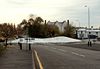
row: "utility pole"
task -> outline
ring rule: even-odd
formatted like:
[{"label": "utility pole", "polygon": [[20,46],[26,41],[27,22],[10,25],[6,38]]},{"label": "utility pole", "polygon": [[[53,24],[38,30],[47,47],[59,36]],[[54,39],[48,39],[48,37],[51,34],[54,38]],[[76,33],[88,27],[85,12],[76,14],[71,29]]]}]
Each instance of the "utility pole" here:
[{"label": "utility pole", "polygon": [[88,11],[88,27],[90,30],[90,9],[86,4],[85,7],[87,7]]}]

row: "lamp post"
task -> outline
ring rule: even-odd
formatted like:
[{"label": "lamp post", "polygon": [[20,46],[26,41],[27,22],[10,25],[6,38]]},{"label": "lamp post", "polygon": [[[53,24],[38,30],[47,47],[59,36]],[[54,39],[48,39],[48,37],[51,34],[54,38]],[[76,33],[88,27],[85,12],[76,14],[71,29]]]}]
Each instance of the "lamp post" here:
[{"label": "lamp post", "polygon": [[84,6],[88,8],[88,28],[90,28],[90,8],[86,5]]},{"label": "lamp post", "polygon": [[[89,8],[88,9],[88,27],[90,30],[90,8],[86,5],[85,7]],[[88,42],[88,46],[92,46],[92,43],[90,39],[92,39],[90,37],[90,33],[89,31],[88,37],[89,41]]]}]

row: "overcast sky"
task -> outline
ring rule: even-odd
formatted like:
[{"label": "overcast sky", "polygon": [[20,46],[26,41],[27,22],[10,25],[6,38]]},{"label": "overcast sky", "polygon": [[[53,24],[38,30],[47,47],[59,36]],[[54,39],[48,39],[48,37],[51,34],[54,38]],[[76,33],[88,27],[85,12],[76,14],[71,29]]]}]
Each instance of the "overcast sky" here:
[{"label": "overcast sky", "polygon": [[20,23],[23,19],[27,19],[29,18],[29,14],[34,14],[34,15],[42,17],[43,19],[49,21],[49,20],[52,21],[63,21],[69,19],[73,24],[78,26],[80,22],[80,26],[88,26],[88,21],[87,14],[88,16],[88,11],[87,7],[83,7],[86,5],[90,8],[90,16],[91,26],[98,27],[100,26],[100,0],[0,0],[0,23],[8,22],[11,23],[16,23],[16,24]]}]

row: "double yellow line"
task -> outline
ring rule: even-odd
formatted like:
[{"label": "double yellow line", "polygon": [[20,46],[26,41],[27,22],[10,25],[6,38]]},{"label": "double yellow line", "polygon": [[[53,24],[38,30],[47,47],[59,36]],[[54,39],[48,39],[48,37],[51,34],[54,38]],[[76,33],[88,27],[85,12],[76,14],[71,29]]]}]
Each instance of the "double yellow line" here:
[{"label": "double yellow line", "polygon": [[38,61],[39,67],[40,69],[44,69],[42,64],[40,60],[36,50],[34,50],[35,55],[36,59],[37,63]]}]

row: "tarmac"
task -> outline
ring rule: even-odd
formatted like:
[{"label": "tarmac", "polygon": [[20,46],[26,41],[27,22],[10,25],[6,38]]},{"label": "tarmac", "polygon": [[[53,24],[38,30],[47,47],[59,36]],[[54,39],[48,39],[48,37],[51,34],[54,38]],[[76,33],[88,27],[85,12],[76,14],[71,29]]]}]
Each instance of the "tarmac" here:
[{"label": "tarmac", "polygon": [[100,51],[100,41],[97,41],[91,44],[91,46],[88,46],[88,42],[87,41],[83,42],[85,41],[76,43],[71,43],[59,44],[55,44],[61,46],[66,46],[70,47],[79,48],[91,50],[96,51]]},{"label": "tarmac", "polygon": [[11,45],[13,46],[8,46],[7,49],[1,57],[0,55],[0,69],[33,69],[32,62],[32,52],[28,50],[23,49],[25,50],[20,50],[19,46],[17,45]]},{"label": "tarmac", "polygon": [[[7,49],[1,57],[0,55],[0,69],[33,69],[33,65],[34,66],[33,64],[32,53],[31,49],[29,52],[27,44],[23,44],[23,48],[21,51],[18,45],[16,44],[13,45],[9,45],[7,48]],[[49,44],[52,45],[65,46],[77,48],[88,49],[89,50],[100,51],[100,41],[94,43],[93,42],[91,47],[89,47],[87,43],[88,42],[84,42],[84,41],[80,43],[69,43],[65,44],[67,43],[63,44]]]}]

